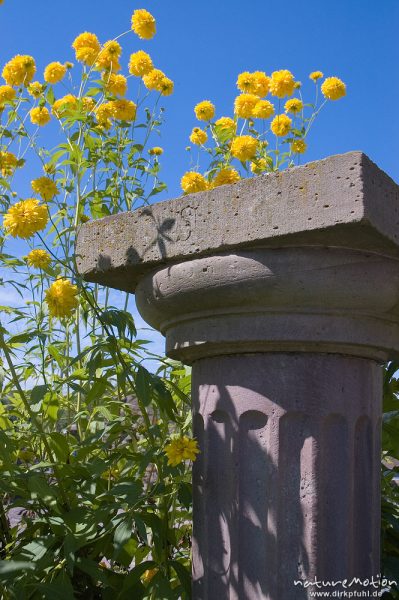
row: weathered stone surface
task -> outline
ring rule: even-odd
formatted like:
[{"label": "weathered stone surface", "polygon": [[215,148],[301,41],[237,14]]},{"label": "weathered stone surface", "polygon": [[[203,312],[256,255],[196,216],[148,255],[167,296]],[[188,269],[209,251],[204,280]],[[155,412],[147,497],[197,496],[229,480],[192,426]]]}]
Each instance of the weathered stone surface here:
[{"label": "weathered stone surface", "polygon": [[[294,581],[340,581],[353,578],[368,579],[379,573],[380,482],[380,443],[382,370],[374,361],[331,354],[258,353],[197,360],[193,372],[193,413],[194,433],[202,450],[194,466],[193,595],[196,600],[302,600],[310,598],[316,587],[305,588]],[[343,590],[338,582],[333,589]]]},{"label": "weathered stone surface", "polygon": [[398,186],[360,151],[334,156],[275,174],[267,174],[235,184],[157,204],[131,212],[109,217],[83,225],[78,236],[76,254],[78,268],[87,280],[102,283],[115,288],[132,292],[142,276],[160,265],[228,251],[263,246],[271,247],[280,246],[326,245],[355,248],[387,253],[398,256],[399,216]]},{"label": "weathered stone surface", "polygon": [[352,577],[369,579],[379,573],[379,491],[382,376],[380,362],[399,355],[399,187],[360,152],[330,158],[278,174],[267,175],[84,225],[79,233],[77,264],[84,278],[134,293],[142,318],[166,335],[166,354],[193,365],[192,386],[194,432],[202,448],[193,470],[194,505],[193,524],[193,600],[310,600],[315,587],[295,586],[294,580],[350,581]]}]

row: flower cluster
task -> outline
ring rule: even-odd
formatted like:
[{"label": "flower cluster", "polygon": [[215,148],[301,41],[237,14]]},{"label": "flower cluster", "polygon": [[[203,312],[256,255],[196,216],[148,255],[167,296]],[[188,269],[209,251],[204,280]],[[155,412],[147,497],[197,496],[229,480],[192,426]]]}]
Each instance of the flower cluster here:
[{"label": "flower cluster", "polygon": [[[55,160],[44,163],[44,152],[40,149],[39,157],[43,164],[44,174],[38,174],[30,183],[35,197],[9,203],[4,212],[3,229],[10,237],[33,241],[34,235],[44,232],[51,218],[51,230],[43,235],[42,242],[59,231],[56,226],[62,221],[65,233],[74,229],[64,222],[74,209],[73,223],[75,227],[89,218],[80,204],[72,208],[68,198],[80,195],[75,188],[77,170],[81,170],[80,179],[91,168],[102,160],[100,172],[120,159],[115,157],[122,145],[108,154],[108,148],[96,154],[106,135],[112,136],[116,132],[115,144],[123,142],[125,148],[141,140],[129,140],[127,133],[137,118],[137,103],[128,98],[128,77],[121,73],[122,47],[119,38],[109,40],[102,44],[95,33],[84,31],[75,38],[72,44],[76,61],[81,64],[82,72],[78,85],[73,84],[74,66],[71,62],[52,61],[45,66],[41,81],[34,81],[36,66],[34,58],[28,55],[17,55],[4,65],[2,74],[5,84],[0,86],[0,117],[15,119],[12,111],[25,109],[25,114],[20,117],[21,128],[16,131],[16,140],[21,131],[34,148],[41,129],[53,119],[61,122],[61,129],[68,135],[68,144],[58,147],[58,156],[65,156],[64,171],[60,171]],[[28,266],[46,273],[46,277],[59,276],[45,293],[50,316],[63,318],[70,317],[78,302],[78,288],[69,281],[67,270],[54,263],[54,270],[47,269],[52,262],[50,254],[42,248],[34,248],[24,257]],[[173,90],[173,81],[154,65],[150,55],[142,49],[131,53],[128,63],[128,74],[141,78],[146,88],[167,97]],[[11,178],[18,167],[22,167],[25,161],[22,145],[14,144],[18,155],[12,151],[8,133],[0,147],[0,174],[7,189],[11,188]],[[138,9],[132,14],[131,29],[141,40],[150,40],[156,33],[156,20],[146,9]],[[163,151],[159,146],[152,146],[145,157],[138,158],[137,169],[144,171],[152,169],[155,176],[159,167],[158,160]],[[147,126],[150,134],[157,121],[154,115],[149,119],[149,109],[145,109]],[[71,165],[72,181],[65,178],[66,165]],[[57,94],[57,87],[61,82],[66,90],[63,95]],[[139,189],[137,181],[131,176],[135,190]],[[64,264],[71,264],[73,260],[68,255]],[[89,205],[89,211],[94,215],[96,209]],[[131,167],[133,159],[129,158],[126,167]],[[18,197],[17,191],[7,197]],[[119,188],[120,183],[117,179],[114,186]]]},{"label": "flower cluster", "polygon": [[[199,156],[195,168],[185,173],[181,179],[181,187],[185,193],[201,192],[221,185],[235,183],[244,175],[252,174],[257,175],[293,165],[306,150],[309,131],[322,106],[328,101],[338,100],[346,94],[346,85],[337,77],[328,77],[319,85],[324,76],[321,71],[313,71],[309,76],[315,87],[315,99],[313,103],[305,103],[302,97],[302,85],[288,69],[275,71],[269,76],[264,71],[244,72],[238,75],[237,87],[241,94],[235,97],[233,108],[234,116],[221,116],[215,120],[216,108],[210,100],[203,100],[194,107],[195,118],[205,125],[194,127],[189,137],[191,143],[201,148],[211,159],[203,175],[199,171]],[[320,95],[323,99],[319,105]]]}]

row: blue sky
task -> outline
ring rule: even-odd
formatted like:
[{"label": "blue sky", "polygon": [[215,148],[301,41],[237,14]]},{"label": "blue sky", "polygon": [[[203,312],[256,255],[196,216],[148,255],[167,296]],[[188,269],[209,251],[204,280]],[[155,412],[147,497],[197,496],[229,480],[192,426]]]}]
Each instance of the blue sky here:
[{"label": "blue sky", "polygon": [[321,70],[327,75],[337,75],[346,82],[348,95],[345,99],[330,103],[320,116],[308,141],[309,148],[305,161],[353,150],[363,150],[382,168],[399,181],[399,125],[395,102],[399,97],[398,0],[313,0],[274,2],[266,0],[201,0],[151,0],[137,3],[130,0],[54,0],[5,0],[0,9],[0,27],[1,35],[0,64],[4,63],[17,53],[34,55],[37,63],[39,79],[46,64],[54,60],[75,62],[71,44],[76,35],[85,30],[95,32],[103,43],[130,28],[130,17],[135,8],[147,8],[156,16],[158,33],[152,41],[141,41],[132,33],[121,41],[124,49],[122,60],[125,73],[130,53],[142,48],[149,52],[157,66],[175,81],[175,94],[165,99],[166,121],[159,144],[166,150],[162,160],[162,177],[168,186],[168,191],[163,193],[162,200],[180,195],[179,179],[189,165],[189,157],[185,149],[191,128],[196,125],[192,107],[199,101],[210,98],[216,105],[218,117],[231,114],[233,101],[237,91],[235,85],[237,74],[245,70],[263,70],[268,73],[281,68],[289,68],[304,85],[304,96],[313,89],[307,77],[310,71]]}]

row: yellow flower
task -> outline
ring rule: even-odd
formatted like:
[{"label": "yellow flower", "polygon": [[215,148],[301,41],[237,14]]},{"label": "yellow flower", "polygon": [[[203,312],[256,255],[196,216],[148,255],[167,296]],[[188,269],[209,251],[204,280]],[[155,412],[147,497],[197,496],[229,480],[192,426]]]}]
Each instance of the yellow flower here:
[{"label": "yellow flower", "polygon": [[239,75],[237,81],[237,86],[239,90],[243,92],[257,95],[259,97],[263,97],[267,95],[269,88],[270,79],[265,73],[260,71],[253,72],[255,73],[244,72]]},{"label": "yellow flower", "polygon": [[197,441],[187,436],[181,436],[181,437],[174,439],[165,446],[165,453],[168,458],[168,465],[175,466],[186,460],[191,460],[195,462],[196,456],[199,452]]},{"label": "yellow flower", "polygon": [[267,95],[269,90],[270,84],[270,78],[263,72],[257,71],[253,73],[254,87],[252,92],[260,97],[263,97]]},{"label": "yellow flower", "polygon": [[78,99],[73,94],[68,94],[63,97],[55,101],[52,107],[52,111],[55,116],[59,118],[67,116],[70,111],[75,109],[76,110],[78,106]]},{"label": "yellow flower", "polygon": [[300,89],[302,87],[302,83],[300,81],[296,81],[294,85],[294,89]]},{"label": "yellow flower", "polygon": [[39,126],[43,126],[47,124],[50,120],[51,119],[50,114],[47,108],[43,106],[39,107],[36,107],[31,109],[29,113],[30,114],[30,118],[32,123]]},{"label": "yellow flower", "polygon": [[295,84],[293,74],[288,70],[280,70],[272,73],[270,84],[270,90],[271,94],[279,98],[292,95],[294,88]]},{"label": "yellow flower", "polygon": [[287,100],[284,106],[286,112],[296,114],[300,112],[303,108],[303,103],[300,99],[296,98],[295,98]]},{"label": "yellow flower", "polygon": [[150,149],[149,148],[148,153],[151,155],[155,156],[159,156],[163,154],[163,148],[159,147],[154,147]]},{"label": "yellow flower", "polygon": [[174,85],[173,81],[169,78],[168,77],[164,77],[161,82],[161,94],[165,96],[171,95],[173,93]]},{"label": "yellow flower", "polygon": [[104,88],[107,92],[112,94],[121,96],[125,96],[127,89],[127,79],[123,75],[106,72],[102,76]]},{"label": "yellow flower", "polygon": [[133,101],[124,99],[118,99],[110,102],[111,114],[112,117],[118,120],[129,121],[133,121],[136,116],[136,105]]},{"label": "yellow flower", "polygon": [[67,61],[64,63],[67,70],[68,68],[68,70],[72,69],[74,65],[72,65],[74,64],[68,61]]},{"label": "yellow flower", "polygon": [[27,88],[28,92],[32,97],[37,98],[43,93],[44,89],[44,85],[39,82],[35,81],[35,82],[30,83]]},{"label": "yellow flower", "polygon": [[186,194],[204,191],[208,189],[208,184],[204,177],[199,173],[191,171],[193,172],[186,172],[181,179],[181,187]]},{"label": "yellow flower", "polygon": [[309,78],[315,82],[319,79],[323,77],[323,73],[320,71],[317,71],[310,73]]},{"label": "yellow flower", "polygon": [[51,256],[45,250],[39,249],[34,249],[25,257],[28,265],[35,268],[46,269],[51,262]]},{"label": "yellow flower", "polygon": [[150,55],[145,52],[141,50],[135,53],[131,54],[128,68],[130,74],[141,77],[149,73],[153,70],[153,63]]},{"label": "yellow flower", "polygon": [[249,118],[253,116],[253,111],[256,105],[259,101],[259,97],[254,94],[245,93],[236,97],[234,104],[234,112],[238,117],[245,118]]},{"label": "yellow flower", "polygon": [[190,140],[193,144],[200,145],[204,144],[206,142],[208,137],[206,132],[200,128],[196,127],[195,128],[194,127],[190,136]]},{"label": "yellow flower", "polygon": [[56,84],[62,80],[66,73],[66,69],[65,65],[64,65],[59,62],[53,62],[46,66],[44,73],[44,79],[47,83]]},{"label": "yellow flower", "polygon": [[0,86],[0,105],[2,105],[6,102],[10,102],[11,101],[15,98],[16,94],[16,92],[11,86],[7,85],[4,85]]},{"label": "yellow flower", "polygon": [[16,237],[26,239],[32,236],[37,232],[43,230],[46,226],[48,219],[48,212],[46,206],[40,205],[39,200],[31,198],[19,202],[9,208],[3,220],[3,225],[6,230],[12,237]]},{"label": "yellow flower", "polygon": [[34,192],[39,195],[44,201],[48,201],[52,199],[58,193],[58,189],[54,181],[47,177],[43,176],[38,178],[31,181],[31,186]]},{"label": "yellow flower", "polygon": [[212,187],[216,187],[227,184],[231,184],[236,182],[240,180],[240,175],[236,169],[229,167],[227,167],[220,170],[215,177],[212,182]]},{"label": "yellow flower", "polygon": [[82,110],[88,113],[93,111],[95,109],[96,103],[93,97],[83,97],[81,100],[82,106]]},{"label": "yellow flower", "polygon": [[265,158],[260,158],[255,161],[251,162],[250,167],[251,172],[255,174],[260,174],[267,170],[268,166],[268,164]]},{"label": "yellow flower", "polygon": [[240,74],[239,73],[236,84],[238,89],[243,92],[253,93],[254,91],[254,81],[253,74],[249,72],[244,72]]},{"label": "yellow flower", "polygon": [[132,30],[137,34],[139,38],[147,40],[153,38],[156,32],[156,22],[154,17],[147,10],[143,9],[138,9],[134,11],[132,16],[131,21]]},{"label": "yellow flower", "polygon": [[338,100],[346,95],[346,87],[344,83],[339,78],[335,77],[330,77],[325,79],[325,80],[321,86],[321,90],[323,94],[327,99],[332,100]]},{"label": "yellow flower", "polygon": [[45,292],[45,300],[48,305],[50,316],[62,318],[71,316],[74,308],[78,305],[77,294],[77,286],[73,285],[67,278],[59,278]]},{"label": "yellow flower", "polygon": [[111,123],[110,119],[113,115],[112,114],[113,107],[111,102],[106,102],[96,107],[94,112],[99,125],[107,129],[111,128]]},{"label": "yellow flower", "polygon": [[252,116],[256,118],[266,119],[271,117],[274,113],[274,105],[267,100],[258,100],[252,112]]},{"label": "yellow flower", "polygon": [[18,160],[16,156],[12,153],[7,151],[0,151],[0,171],[3,177],[6,177],[12,175],[17,166]]},{"label": "yellow flower", "polygon": [[84,32],[76,37],[72,45],[73,49],[75,50],[76,60],[77,60],[91,66],[94,64],[100,52],[101,48],[100,44],[96,35],[88,32]]},{"label": "yellow flower", "polygon": [[161,70],[157,69],[153,69],[142,77],[145,86],[150,90],[154,90],[162,92],[162,86],[165,75]]},{"label": "yellow flower", "polygon": [[196,105],[194,109],[195,114],[197,119],[201,121],[210,121],[214,117],[215,111],[215,106],[209,100],[204,100]]},{"label": "yellow flower", "polygon": [[222,117],[215,121],[215,132],[218,138],[222,139],[224,141],[230,139],[235,136],[236,130],[236,124],[234,120],[229,117]]},{"label": "yellow flower", "polygon": [[26,85],[31,82],[36,71],[36,66],[33,57],[28,55],[17,55],[5,65],[2,72],[2,76],[8,85],[13,86]]},{"label": "yellow flower", "polygon": [[118,60],[122,52],[122,48],[118,42],[114,40],[110,40],[105,43],[97,59],[95,64],[98,69],[102,70],[107,69],[113,72],[119,71],[121,67]]},{"label": "yellow flower", "polygon": [[291,149],[293,153],[302,154],[306,151],[307,147],[307,145],[305,141],[301,139],[297,139],[291,142]]},{"label": "yellow flower", "polygon": [[231,146],[231,154],[236,158],[242,162],[252,159],[256,154],[258,146],[258,142],[256,138],[248,135],[242,135],[244,136],[239,136],[234,139]]},{"label": "yellow flower", "polygon": [[276,116],[273,120],[271,124],[271,129],[274,134],[279,137],[284,136],[288,134],[291,128],[292,122],[291,118],[284,114],[281,114]]}]

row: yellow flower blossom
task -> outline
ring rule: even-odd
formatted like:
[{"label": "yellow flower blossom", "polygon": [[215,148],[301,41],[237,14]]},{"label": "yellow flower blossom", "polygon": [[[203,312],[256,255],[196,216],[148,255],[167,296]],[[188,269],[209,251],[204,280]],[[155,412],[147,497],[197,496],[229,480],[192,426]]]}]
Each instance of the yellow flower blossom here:
[{"label": "yellow flower blossom", "polygon": [[253,115],[253,111],[256,105],[259,101],[259,97],[254,94],[244,93],[236,97],[234,104],[234,112],[238,117],[245,118],[251,118]]},{"label": "yellow flower blossom", "polygon": [[61,81],[64,77],[66,73],[66,66],[58,62],[52,62],[45,67],[44,74],[44,80],[48,83],[55,84]]},{"label": "yellow flower blossom", "polygon": [[291,96],[294,90],[295,83],[294,78],[292,74],[289,70],[280,70],[272,73],[270,84],[270,93],[278,98],[282,98],[286,96]]},{"label": "yellow flower blossom", "polygon": [[128,69],[130,74],[141,77],[150,73],[153,69],[153,63],[150,55],[143,51],[141,49],[135,53],[131,54]]},{"label": "yellow flower blossom", "polygon": [[101,50],[99,55],[96,61],[95,65],[98,69],[102,70],[106,69],[115,72],[119,71],[121,67],[118,60],[121,55],[122,49],[119,43],[115,40],[111,40],[106,42]]},{"label": "yellow flower blossom", "polygon": [[297,139],[291,142],[291,149],[293,153],[299,154],[303,154],[306,150],[307,146],[306,142],[302,139]]},{"label": "yellow flower blossom", "polygon": [[330,77],[325,79],[325,80],[321,86],[321,90],[323,94],[327,99],[332,100],[338,100],[346,95],[346,87],[343,81],[336,77]]},{"label": "yellow flower blossom", "polygon": [[105,91],[109,93],[114,95],[125,96],[127,91],[127,79],[123,75],[106,72],[102,76]]},{"label": "yellow flower blossom", "polygon": [[143,75],[143,79],[144,85],[148,88],[146,89],[162,92],[162,87],[163,79],[165,78],[165,74],[161,70],[157,69],[152,69],[149,73]]},{"label": "yellow flower blossom", "polygon": [[34,249],[25,257],[28,265],[35,268],[44,269],[48,267],[51,262],[51,257],[48,252],[42,249]]},{"label": "yellow flower blossom", "polygon": [[82,106],[82,110],[85,112],[90,113],[90,112],[94,111],[96,104],[94,98],[90,97],[83,97],[81,100]]},{"label": "yellow flower blossom", "polygon": [[52,106],[52,112],[57,118],[66,117],[71,110],[76,110],[78,107],[78,101],[77,97],[71,94],[68,94],[63,97],[55,101]]},{"label": "yellow flower blossom", "polygon": [[106,102],[96,107],[94,112],[99,125],[107,129],[111,128],[111,122],[110,120],[112,116],[113,107],[111,102]]},{"label": "yellow flower blossom", "polygon": [[59,278],[45,292],[45,300],[48,305],[50,316],[59,318],[71,316],[72,312],[78,306],[77,293],[77,286],[73,285],[67,278]]},{"label": "yellow flower blossom", "polygon": [[0,151],[0,172],[3,177],[11,176],[15,170],[17,166],[18,160],[16,156],[12,153],[7,151]]},{"label": "yellow flower blossom", "polygon": [[159,147],[154,147],[150,149],[149,148],[148,152],[150,155],[155,156],[159,156],[163,154],[163,148]]},{"label": "yellow flower blossom", "polygon": [[2,76],[8,85],[13,86],[25,85],[29,84],[32,80],[36,71],[36,66],[33,57],[28,55],[17,55],[5,65],[2,72]]},{"label": "yellow flower blossom", "polygon": [[7,85],[3,85],[1,86],[0,87],[0,105],[4,105],[5,102],[10,102],[15,99],[16,93],[16,92],[11,86]]},{"label": "yellow flower blossom", "polygon": [[153,38],[156,32],[156,22],[154,17],[147,10],[143,9],[138,9],[134,11],[131,19],[131,23],[132,29],[136,34],[139,38],[147,40]]},{"label": "yellow flower blossom", "polygon": [[208,137],[206,132],[200,128],[196,127],[192,130],[190,137],[190,140],[192,144],[200,145],[204,144],[207,140]]},{"label": "yellow flower blossom", "polygon": [[171,95],[173,92],[174,87],[174,83],[170,78],[166,77],[164,77],[161,82],[161,94],[165,96]]},{"label": "yellow flower blossom", "polygon": [[191,171],[192,172],[186,172],[181,179],[181,187],[185,193],[189,194],[192,193],[204,191],[208,189],[208,184],[204,177],[199,173]]},{"label": "yellow flower blossom", "polygon": [[262,98],[268,94],[270,85],[270,78],[265,73],[260,71],[253,72],[254,87],[252,92]]},{"label": "yellow flower blossom", "polygon": [[252,73],[248,72],[244,72],[239,75],[237,81],[237,86],[239,90],[245,93],[254,94],[259,97],[263,97],[267,95],[269,88],[270,79],[265,73],[260,71],[257,71]]},{"label": "yellow flower blossom", "polygon": [[293,98],[286,101],[284,108],[287,113],[297,114],[298,113],[302,110],[304,106],[302,101],[301,100],[297,98]]},{"label": "yellow flower blossom", "polygon": [[117,99],[119,100],[114,100],[109,103],[111,111],[111,116],[118,120],[129,121],[133,121],[136,116],[136,105],[133,101],[124,99]]},{"label": "yellow flower blossom", "polygon": [[82,62],[90,66],[94,65],[99,54],[101,50],[100,44],[96,35],[88,32],[84,32],[76,37],[71,47],[75,50],[76,60]]},{"label": "yellow flower blossom", "polygon": [[309,78],[315,82],[319,79],[323,77],[323,73],[320,71],[315,71],[310,73]]},{"label": "yellow flower blossom", "polygon": [[291,128],[292,122],[291,118],[284,114],[281,114],[276,116],[273,120],[271,124],[271,129],[274,134],[279,137],[284,136],[288,134]]},{"label": "yellow flower blossom", "polygon": [[51,117],[49,112],[47,108],[43,106],[33,108],[29,111],[31,122],[36,125],[40,126],[44,126],[50,121]]},{"label": "yellow flower blossom", "polygon": [[215,132],[218,138],[225,140],[231,139],[236,133],[236,122],[229,117],[222,117],[215,121]]},{"label": "yellow flower blossom", "polygon": [[204,100],[196,105],[194,109],[195,114],[197,119],[201,121],[210,121],[214,117],[215,113],[215,107],[213,103],[207,100]]},{"label": "yellow flower blossom", "polygon": [[212,187],[216,187],[227,184],[231,184],[236,182],[240,180],[240,175],[236,169],[229,167],[225,167],[219,171],[215,177],[212,182]]},{"label": "yellow flower blossom", "polygon": [[252,173],[256,174],[260,174],[264,172],[268,169],[268,164],[265,158],[260,158],[250,163],[250,169]]},{"label": "yellow flower blossom", "polygon": [[270,118],[274,113],[274,105],[267,100],[258,100],[252,112],[252,116],[256,118],[265,119]]},{"label": "yellow flower blossom", "polygon": [[199,452],[197,441],[187,436],[183,436],[174,439],[165,446],[165,453],[168,458],[168,464],[172,466],[176,466],[186,460],[191,460],[195,462],[196,456]]},{"label": "yellow flower blossom", "polygon": [[244,136],[239,136],[234,139],[231,146],[231,154],[236,158],[242,162],[253,159],[256,154],[258,147],[258,143],[257,139],[249,135],[242,135]]},{"label": "yellow flower blossom", "polygon": [[36,80],[35,82],[30,83],[27,88],[28,92],[32,97],[37,98],[42,94],[45,88],[45,86]]},{"label": "yellow flower blossom", "polygon": [[42,176],[31,181],[31,186],[34,192],[39,195],[44,201],[48,201],[52,199],[58,193],[58,189],[54,181],[48,177]]},{"label": "yellow flower blossom", "polygon": [[48,212],[46,206],[40,205],[39,200],[31,198],[26,200],[18,202],[10,207],[4,217],[3,221],[3,225],[6,231],[13,237],[27,239],[34,235],[35,233],[44,229],[48,221]]}]

